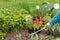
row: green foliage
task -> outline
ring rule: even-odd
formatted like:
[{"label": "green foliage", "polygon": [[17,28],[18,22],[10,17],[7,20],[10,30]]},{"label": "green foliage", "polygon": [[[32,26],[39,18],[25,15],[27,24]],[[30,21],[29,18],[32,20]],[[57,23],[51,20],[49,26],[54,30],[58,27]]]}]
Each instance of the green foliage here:
[{"label": "green foliage", "polygon": [[16,40],[23,40],[21,38],[21,34],[17,34],[19,35],[16,35]]},{"label": "green foliage", "polygon": [[3,40],[6,35],[6,33],[3,33],[0,29],[0,40]]},{"label": "green foliage", "polygon": [[51,19],[51,17],[49,16],[44,16],[45,21],[46,23],[50,21]]},{"label": "green foliage", "polygon": [[48,29],[50,33],[54,35],[55,36],[60,36],[60,23],[57,23],[57,24],[53,26]]},{"label": "green foliage", "polygon": [[33,24],[33,19],[31,15],[27,15],[25,18],[26,22],[25,24],[27,24],[25,26],[29,28],[32,28]]},{"label": "green foliage", "polygon": [[5,0],[3,1],[8,1],[9,2],[11,0]]},{"label": "green foliage", "polygon": [[[20,11],[21,15],[20,13],[20,26],[25,28],[28,29],[26,28],[31,28],[33,25],[32,21],[33,23],[33,17],[28,13],[29,12],[23,9],[21,10]],[[24,10],[24,11],[23,12],[23,10]]]},{"label": "green foliage", "polygon": [[43,22],[41,20],[39,25],[35,24],[33,24],[33,27],[37,29],[37,30],[43,26]]},{"label": "green foliage", "polygon": [[32,34],[31,36],[31,40],[38,40],[38,35],[36,34]]},{"label": "green foliage", "polygon": [[40,40],[56,40],[54,36],[50,35],[46,36],[42,35],[40,35]]},{"label": "green foliage", "polygon": [[18,13],[20,13],[24,15],[25,14],[26,15],[30,13],[25,9],[21,8],[22,9],[18,10]]},{"label": "green foliage", "polygon": [[[26,0],[24,1],[24,0],[0,0],[0,30],[1,30],[1,33],[0,34],[3,36],[0,36],[0,38],[2,40],[3,37],[3,38],[5,33],[12,32],[12,31],[16,31],[22,29],[22,28],[25,28],[25,29],[31,28],[32,26],[34,26],[32,22],[33,20],[32,19],[34,18],[31,15],[34,15],[34,13],[37,13],[39,15],[39,18],[40,16],[44,16],[45,17],[45,22],[47,22],[50,21],[51,17],[53,17],[55,15],[56,10],[53,11],[50,16],[45,16],[46,12],[45,12],[46,10],[43,10],[42,4],[43,2],[48,1],[51,3],[52,6],[54,3],[57,3],[57,2],[60,3],[59,1],[56,0],[53,0],[51,1],[51,0]],[[60,27],[57,27],[55,28],[53,27],[50,31],[50,32],[53,32],[54,35],[56,35],[56,34],[60,34],[60,29],[59,29]],[[38,10],[36,10],[36,5],[39,5],[42,8]],[[23,9],[23,8],[25,8]],[[30,14],[32,14],[30,15]],[[38,28],[38,27],[36,26]],[[57,29],[55,30],[55,29]],[[41,24],[40,24],[41,25]],[[54,28],[54,29],[53,28]],[[52,31],[53,30],[53,31]],[[59,31],[58,31],[59,30]]]},{"label": "green foliage", "polygon": [[45,40],[45,39],[44,35],[40,35],[40,40]]},{"label": "green foliage", "polygon": [[24,28],[25,29],[31,28],[32,26],[32,18],[33,18],[29,13],[29,12],[24,9],[23,9],[16,11],[15,10],[13,11],[9,9],[3,8],[4,9],[0,9],[0,28],[2,32],[6,33],[10,32],[17,31]]},{"label": "green foliage", "polygon": [[48,36],[46,40],[56,40],[54,36],[50,35],[51,36]]}]

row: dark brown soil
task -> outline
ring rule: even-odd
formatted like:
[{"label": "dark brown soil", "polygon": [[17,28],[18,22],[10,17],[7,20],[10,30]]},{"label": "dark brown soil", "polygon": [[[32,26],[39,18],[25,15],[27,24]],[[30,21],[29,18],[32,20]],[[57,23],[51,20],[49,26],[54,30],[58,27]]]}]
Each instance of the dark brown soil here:
[{"label": "dark brown soil", "polygon": [[[18,32],[16,32],[8,33],[5,38],[4,40],[16,40],[16,35],[21,34],[22,40],[31,40],[30,37],[31,39],[30,34],[28,31],[29,30],[22,30]],[[39,37],[41,33],[43,35],[46,36],[48,35],[46,34],[50,34],[46,31],[41,31],[43,32],[39,32],[38,35]],[[60,40],[60,38],[56,38],[59,40]]]},{"label": "dark brown soil", "polygon": [[19,32],[14,32],[7,34],[4,40],[16,40],[16,35],[21,34],[22,36],[21,35],[22,39],[23,40],[31,40],[30,37],[29,33],[30,34],[29,32],[28,34],[28,30],[22,30]]}]

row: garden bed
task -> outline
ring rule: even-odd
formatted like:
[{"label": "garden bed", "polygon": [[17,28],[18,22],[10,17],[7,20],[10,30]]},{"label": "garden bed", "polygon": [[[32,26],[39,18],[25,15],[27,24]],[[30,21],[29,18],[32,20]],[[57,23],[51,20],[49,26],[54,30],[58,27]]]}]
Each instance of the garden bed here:
[{"label": "garden bed", "polygon": [[7,34],[4,40],[15,40],[16,39],[16,35],[21,34],[22,36],[22,40],[30,40],[30,36],[29,35],[28,30],[22,30],[19,32],[14,32]]},{"label": "garden bed", "polygon": [[[16,40],[16,35],[21,34],[21,36],[22,40],[31,40],[31,37],[29,32],[27,31],[29,30],[20,30],[22,31],[16,32],[8,33],[5,38],[4,40]],[[37,33],[40,38],[40,35],[44,35],[44,37],[48,36],[45,31],[44,31]],[[57,37],[56,40],[60,40],[60,37]]]}]

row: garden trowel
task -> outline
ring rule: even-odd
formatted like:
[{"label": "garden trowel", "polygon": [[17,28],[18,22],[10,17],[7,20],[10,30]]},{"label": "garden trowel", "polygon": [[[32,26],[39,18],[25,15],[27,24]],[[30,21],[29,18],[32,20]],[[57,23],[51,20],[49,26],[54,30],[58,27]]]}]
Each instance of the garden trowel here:
[{"label": "garden trowel", "polygon": [[46,25],[39,30],[31,34],[35,34],[42,31],[42,30],[46,29]]}]

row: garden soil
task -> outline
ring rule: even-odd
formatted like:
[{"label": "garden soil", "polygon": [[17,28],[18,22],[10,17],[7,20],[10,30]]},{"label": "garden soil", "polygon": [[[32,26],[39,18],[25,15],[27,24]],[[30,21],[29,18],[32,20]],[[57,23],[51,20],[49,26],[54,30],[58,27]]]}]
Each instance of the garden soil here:
[{"label": "garden soil", "polygon": [[[21,34],[22,36],[21,35],[22,40],[31,40],[30,37],[31,39],[30,32],[29,34],[28,30],[22,30],[18,32],[12,32],[7,34],[4,40],[16,40],[16,35]],[[43,31],[36,34],[38,34],[39,37],[41,33],[42,35],[47,36],[46,32],[47,33],[48,32]],[[60,37],[59,37],[55,40],[60,40]]]}]

